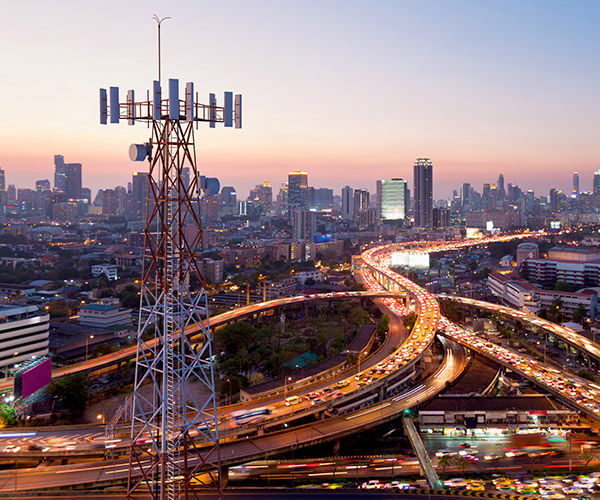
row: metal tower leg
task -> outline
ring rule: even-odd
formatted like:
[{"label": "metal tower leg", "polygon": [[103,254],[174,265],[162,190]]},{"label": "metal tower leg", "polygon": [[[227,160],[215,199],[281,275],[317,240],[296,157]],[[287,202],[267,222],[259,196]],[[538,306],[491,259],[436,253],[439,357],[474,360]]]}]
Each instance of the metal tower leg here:
[{"label": "metal tower leg", "polygon": [[[153,499],[172,500],[198,496],[193,492],[204,485],[218,490],[218,497],[222,498],[221,473],[211,335],[208,312],[208,300],[204,286],[202,258],[202,233],[199,210],[199,178],[196,166],[193,123],[167,119],[163,122],[153,121],[151,145],[153,149],[149,171],[148,203],[145,231],[144,256],[132,418],[132,437],[128,491],[128,497],[145,488]],[[190,184],[186,187],[181,173],[186,166],[190,171]],[[195,347],[186,334],[194,331]]]}]

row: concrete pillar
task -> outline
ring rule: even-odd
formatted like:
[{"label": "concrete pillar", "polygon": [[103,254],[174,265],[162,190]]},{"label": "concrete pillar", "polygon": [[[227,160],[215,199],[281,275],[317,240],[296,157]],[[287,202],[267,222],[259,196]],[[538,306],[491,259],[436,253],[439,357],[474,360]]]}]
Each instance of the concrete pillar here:
[{"label": "concrete pillar", "polygon": [[340,440],[338,439],[333,442],[333,454],[334,456],[338,456],[339,455],[340,447]]}]

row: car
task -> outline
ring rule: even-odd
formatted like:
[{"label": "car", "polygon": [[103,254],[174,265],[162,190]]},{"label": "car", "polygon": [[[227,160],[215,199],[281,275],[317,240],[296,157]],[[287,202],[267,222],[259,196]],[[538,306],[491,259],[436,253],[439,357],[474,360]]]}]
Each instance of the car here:
[{"label": "car", "polygon": [[331,397],[331,399],[335,399],[343,396],[344,394],[341,392],[338,392],[334,393]]},{"label": "car", "polygon": [[320,404],[324,402],[324,400],[320,398],[314,398],[316,399],[312,400],[311,405],[315,405]]},{"label": "car", "polygon": [[485,484],[482,482],[476,481],[472,481],[474,482],[471,482],[466,485],[466,489],[469,491],[485,491]]},{"label": "car", "polygon": [[322,390],[322,394],[323,392],[324,394],[332,392],[335,389],[331,387],[327,387]]},{"label": "car", "polygon": [[382,487],[381,483],[377,480],[370,480],[370,481],[363,483],[361,486],[362,489],[381,489]]},{"label": "car", "polygon": [[563,493],[568,496],[579,496],[583,494],[582,490],[573,486],[569,486],[562,489]]},{"label": "car", "polygon": [[338,381],[336,385],[337,385],[337,388],[343,388],[349,385],[350,384],[349,380],[345,379],[344,380]]}]

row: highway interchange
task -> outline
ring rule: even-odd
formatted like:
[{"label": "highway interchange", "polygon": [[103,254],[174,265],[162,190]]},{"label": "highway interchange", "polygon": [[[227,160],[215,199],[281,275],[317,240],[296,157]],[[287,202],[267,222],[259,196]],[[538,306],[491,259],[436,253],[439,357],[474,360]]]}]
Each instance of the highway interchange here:
[{"label": "highway interchange", "polygon": [[[533,359],[494,344],[450,322],[442,316],[436,298],[421,287],[390,269],[391,253],[407,249],[402,244],[395,244],[370,249],[362,254],[362,267],[358,272],[371,291],[330,294],[328,298],[378,296],[396,320],[411,310],[417,311],[417,320],[406,340],[390,353],[381,351],[379,356],[367,362],[358,377],[351,375],[298,389],[294,393],[304,396],[298,404],[286,404],[283,393],[267,401],[254,402],[221,409],[222,423],[227,421],[226,413],[242,408],[248,410],[268,404],[271,413],[264,420],[228,430],[224,424],[223,436],[233,438],[221,446],[222,463],[233,464],[275,453],[336,439],[357,431],[395,418],[402,409],[415,406],[440,392],[448,381],[452,381],[461,374],[468,362],[466,351],[461,345],[491,358],[557,395],[564,401],[595,418],[600,418],[599,390],[570,375],[565,375]],[[19,470],[17,476],[14,471],[0,472],[0,491],[49,488],[75,484],[91,484],[122,480],[128,476],[127,459]],[[414,371],[414,366],[431,346],[439,330],[449,340],[442,340],[445,355],[438,368],[429,376],[415,385],[396,394],[387,389],[396,376]],[[293,418],[305,411],[312,413],[319,410],[320,404],[328,417],[315,422],[257,436],[251,432],[253,428],[267,426],[271,419]],[[213,326],[274,307],[326,298],[322,295],[281,299],[228,312],[210,320]],[[469,246],[486,244],[524,235],[453,242],[426,242],[418,247],[412,243],[409,249],[427,252],[449,251]],[[345,401],[355,401],[357,395],[369,393],[371,385],[383,387],[383,397],[366,407],[348,405],[347,413],[340,415],[333,411],[332,398],[338,408]],[[400,302],[390,297],[390,293],[408,293],[408,300]],[[116,352],[118,359],[131,359],[133,352]],[[584,346],[592,352],[600,347],[588,341]],[[535,323],[539,318],[520,318]],[[95,363],[106,363],[106,360],[90,360]],[[78,369],[91,369],[88,364]]]}]

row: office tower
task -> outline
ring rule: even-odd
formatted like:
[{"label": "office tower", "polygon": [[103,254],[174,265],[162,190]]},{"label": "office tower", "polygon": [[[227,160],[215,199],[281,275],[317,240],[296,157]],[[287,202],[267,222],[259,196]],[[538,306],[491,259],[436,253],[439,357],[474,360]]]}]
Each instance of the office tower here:
[{"label": "office tower", "polygon": [[550,191],[549,195],[550,201],[550,207],[553,213],[554,212],[558,212],[560,207],[560,201],[559,197],[560,191],[554,188],[553,187]]},{"label": "office tower", "polygon": [[468,208],[470,205],[470,193],[471,189],[469,183],[463,183],[462,187],[461,188],[461,206],[464,208]]},{"label": "office tower", "polygon": [[102,207],[102,215],[109,216],[114,216],[118,214],[118,205],[117,194],[114,189],[106,189],[102,191],[101,199]]},{"label": "office tower", "polygon": [[418,227],[431,227],[432,223],[433,194],[432,177],[432,163],[430,159],[426,158],[418,158],[415,163],[414,168],[414,203],[415,225]]},{"label": "office tower", "polygon": [[505,193],[504,177],[503,174],[499,174],[497,185],[498,190],[500,191],[502,195]]},{"label": "office tower", "polygon": [[40,192],[43,191],[49,191],[51,188],[50,182],[47,178],[42,180],[37,180],[35,183],[35,187],[36,191]]},{"label": "office tower", "polygon": [[312,242],[316,233],[316,213],[302,208],[295,208],[292,214],[293,236],[295,240],[308,242]]},{"label": "office tower", "polygon": [[181,177],[182,183],[186,190],[189,188],[190,182],[190,171],[189,167],[183,167],[181,173]]},{"label": "office tower", "polygon": [[365,189],[358,189],[354,191],[354,220],[357,221],[361,212],[367,210],[370,206],[370,196],[369,192]]},{"label": "office tower", "polygon": [[578,172],[574,172],[573,176],[573,180],[572,197],[577,198],[579,195],[579,176]]},{"label": "office tower", "polygon": [[224,186],[221,190],[219,197],[220,197],[220,202],[219,217],[233,216],[238,214],[237,198],[237,194],[234,188],[229,186]]},{"label": "office tower", "polygon": [[377,218],[382,221],[397,221],[402,220],[406,217],[407,211],[407,182],[399,178],[385,180],[377,180],[376,186],[377,188]]},{"label": "office tower", "polygon": [[54,158],[55,171],[54,176],[54,190],[57,191],[64,192],[66,183],[66,176],[64,158],[62,155],[55,155]]},{"label": "office tower", "polygon": [[147,172],[134,172],[132,175],[132,215],[137,219],[146,219],[149,177]]},{"label": "office tower", "polygon": [[598,195],[600,195],[600,169],[597,169],[594,174],[593,183],[593,194]]},{"label": "office tower", "polygon": [[65,180],[64,178],[65,185],[64,192],[67,199],[78,199],[81,197],[82,179],[82,165],[79,163],[71,163],[67,164],[64,164]]},{"label": "office tower", "polygon": [[328,188],[318,188],[312,190],[312,198],[309,205],[311,209],[315,209],[319,211],[328,210],[333,210],[333,190]]},{"label": "office tower", "polygon": [[11,184],[9,184],[6,191],[7,193],[7,201],[9,204],[16,203],[17,198],[16,195],[16,190],[15,185]]},{"label": "office tower", "polygon": [[90,188],[82,187],[81,190],[80,200],[86,200],[88,204],[91,204],[91,190]]},{"label": "office tower", "polygon": [[271,210],[273,203],[272,187],[266,179],[261,185],[257,185],[257,201],[261,209],[263,214],[265,214]]},{"label": "office tower", "polygon": [[294,207],[306,207],[308,199],[308,176],[307,172],[288,172],[288,203],[290,214],[290,216]]},{"label": "office tower", "polygon": [[4,170],[0,168],[0,191],[4,191],[6,190],[5,179],[5,172]]},{"label": "office tower", "polygon": [[439,229],[443,229],[449,227],[450,223],[450,211],[445,208],[433,208],[432,213],[432,224],[434,228]]},{"label": "office tower", "polygon": [[342,220],[352,220],[354,215],[354,201],[353,197],[354,191],[350,186],[345,186],[342,190]]}]

